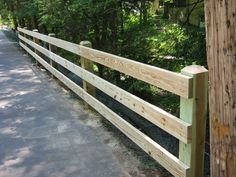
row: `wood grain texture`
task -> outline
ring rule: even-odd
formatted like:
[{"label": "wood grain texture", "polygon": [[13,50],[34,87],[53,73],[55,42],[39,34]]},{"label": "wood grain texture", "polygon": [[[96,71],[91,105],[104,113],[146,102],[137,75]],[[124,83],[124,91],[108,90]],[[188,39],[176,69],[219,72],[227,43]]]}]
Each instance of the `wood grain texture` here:
[{"label": "wood grain texture", "polygon": [[179,144],[179,159],[190,166],[191,166],[190,175],[192,177],[204,177],[204,163],[205,141],[206,118],[207,110],[207,98],[208,76],[208,71],[203,67],[195,65],[191,65],[193,66],[188,66],[182,69],[181,73],[189,76],[193,77],[193,99],[186,99],[181,96],[180,105],[180,118],[188,123],[192,124],[192,142],[189,144],[185,144],[181,142]]},{"label": "wood grain texture", "polygon": [[[93,73],[93,63],[92,61],[87,59],[83,57],[80,58],[81,66],[82,68],[88,71]],[[85,80],[83,80],[83,87],[85,91],[89,93],[89,94],[94,96],[95,94],[95,87],[89,83]],[[88,41],[84,41],[80,42],[80,45],[85,46],[91,48],[92,48],[92,43]]]},{"label": "wood grain texture", "polygon": [[[23,33],[23,35],[26,39],[27,38],[29,37],[25,34],[27,33]],[[27,30],[27,27],[24,27],[24,30]],[[26,44],[25,42],[26,46],[28,45]],[[27,54],[28,56],[28,53]]]},{"label": "wood grain texture", "polygon": [[166,70],[149,65],[138,62],[121,57],[110,54],[103,52],[97,50],[91,49],[81,46],[80,49],[80,55],[86,58],[121,72],[143,81],[176,94],[188,98],[192,96],[190,89],[192,85],[192,78],[185,76]]},{"label": "wood grain texture", "polygon": [[69,88],[79,96],[102,115],[135,143],[157,161],[175,176],[181,176],[185,177],[189,176],[189,167],[183,163],[177,158],[167,151],[162,147],[150,138],[133,126],[126,121],[92,96],[85,91],[80,87],[68,78],[57,70],[51,66],[39,56],[27,47],[22,43],[20,41],[20,46],[22,47],[31,55],[36,59],[49,71]]},{"label": "wood grain texture", "polygon": [[209,72],[209,78],[210,82],[209,91],[210,124],[211,154],[211,176],[216,177],[236,177],[236,0],[205,0],[205,14],[206,22],[207,44],[207,53]]},{"label": "wood grain texture", "polygon": [[[57,51],[57,47],[49,43],[48,48],[50,49],[48,50],[55,53]],[[50,59],[50,65],[53,67],[57,68],[57,64]],[[48,36],[53,37],[57,36],[53,33],[49,33]]]},{"label": "wood grain texture", "polygon": [[96,87],[116,100],[129,108],[157,126],[161,128],[165,131],[169,133],[185,143],[191,143],[191,124],[185,122],[161,109],[126,91],[116,86],[97,76],[87,71],[67,60],[53,53],[42,47],[23,37],[24,36],[19,36],[20,39],[25,42],[29,45],[35,48],[46,56],[50,58],[57,63],[61,65],[70,71],[88,82]]},{"label": "wood grain texture", "polygon": [[[39,39],[38,39],[34,37],[33,38],[34,43],[39,44],[40,43]],[[39,55],[39,53],[35,48],[34,52]],[[38,29],[35,29],[32,31],[38,33]],[[35,63],[36,61],[36,65],[38,65],[38,61],[36,59]]]},{"label": "wood grain texture", "polygon": [[31,36],[35,37],[39,39],[52,44],[58,47],[62,48],[71,52],[79,55],[90,60],[101,64],[116,70],[153,85],[181,96],[187,98],[192,98],[192,78],[166,70],[156,67],[138,62],[128,59],[110,54],[86,47],[72,43],[59,39],[40,34],[20,28],[18,28],[19,31]]},{"label": "wood grain texture", "polygon": [[43,41],[51,44],[58,47],[66,50],[79,55],[79,49],[80,45],[63,40],[53,37],[51,37],[47,35],[42,34],[33,32],[19,27],[16,29],[21,32],[28,35],[39,39]]}]

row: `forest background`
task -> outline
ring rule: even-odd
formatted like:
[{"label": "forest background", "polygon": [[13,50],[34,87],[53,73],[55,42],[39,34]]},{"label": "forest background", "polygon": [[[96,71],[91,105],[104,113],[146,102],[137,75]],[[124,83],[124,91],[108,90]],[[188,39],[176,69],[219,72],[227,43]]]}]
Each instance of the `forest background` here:
[{"label": "forest background", "polygon": [[[201,0],[0,0],[0,24],[5,24],[9,26],[15,31],[18,26],[25,27],[31,30],[38,29],[41,34],[55,33],[57,37],[75,43],[85,40],[91,41],[94,48],[134,60],[166,69],[178,72],[187,65],[196,64],[207,67],[204,21],[204,2]],[[173,95],[153,86],[100,65],[94,65],[94,72],[105,79],[110,81],[130,92],[141,97],[146,100],[166,109],[175,115],[179,115],[179,97]],[[63,56],[76,63],[79,63],[78,57],[62,50],[57,51]]]}]

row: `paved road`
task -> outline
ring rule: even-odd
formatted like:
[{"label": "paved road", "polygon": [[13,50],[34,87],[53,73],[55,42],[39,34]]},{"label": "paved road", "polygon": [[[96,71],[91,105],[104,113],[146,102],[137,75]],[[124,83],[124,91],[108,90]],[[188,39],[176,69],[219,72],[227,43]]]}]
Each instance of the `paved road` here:
[{"label": "paved road", "polygon": [[83,111],[80,116],[73,109],[67,100],[54,90],[39,70],[32,66],[29,58],[6,38],[0,30],[0,177],[120,177],[127,176],[111,150],[96,138],[92,129],[83,124],[77,117],[83,116]]}]

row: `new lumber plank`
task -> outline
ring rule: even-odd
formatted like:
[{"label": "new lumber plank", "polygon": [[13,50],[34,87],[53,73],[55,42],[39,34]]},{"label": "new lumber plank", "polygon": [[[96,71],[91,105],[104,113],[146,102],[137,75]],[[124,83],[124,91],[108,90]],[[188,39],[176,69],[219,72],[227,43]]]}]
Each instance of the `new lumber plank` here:
[{"label": "new lumber plank", "polygon": [[155,106],[134,95],[133,95],[126,91],[118,87],[99,77],[94,74],[89,72],[82,68],[67,60],[60,56],[53,53],[39,45],[38,45],[27,39],[22,36],[19,36],[20,39],[39,51],[40,52],[51,59],[67,69],[96,87],[116,100],[126,106],[146,119],[178,139],[186,144],[191,142],[191,124],[187,123],[182,120]]},{"label": "new lumber plank", "polygon": [[19,31],[26,34],[44,41],[71,52],[79,55],[90,60],[101,64],[116,70],[153,85],[181,96],[187,98],[192,98],[192,78],[187,76],[186,76],[173,72],[149,65],[138,62],[111,54],[93,49],[76,44],[66,41],[45,35],[37,33],[27,30],[20,28],[18,28]]},{"label": "new lumber plank", "polygon": [[141,148],[157,161],[175,176],[184,176],[182,177],[188,176],[189,170],[190,168],[179,160],[179,159],[170,153],[150,138],[146,135],[133,126],[111,110],[102,103],[97,100],[97,99],[90,95],[80,87],[64,75],[54,68],[35,53],[27,47],[22,43],[20,41],[20,46],[23,48],[48,70],[50,72],[68,87],[85,101],[96,110],[109,121],[134,142]]}]

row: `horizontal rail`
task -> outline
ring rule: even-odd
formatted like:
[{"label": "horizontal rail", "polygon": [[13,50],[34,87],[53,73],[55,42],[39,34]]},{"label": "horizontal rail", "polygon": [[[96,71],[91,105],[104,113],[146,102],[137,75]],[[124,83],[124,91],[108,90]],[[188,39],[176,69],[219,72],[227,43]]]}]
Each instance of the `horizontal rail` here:
[{"label": "horizontal rail", "polygon": [[92,96],[90,95],[80,87],[64,75],[57,70],[51,66],[38,55],[22,43],[20,41],[20,46],[26,50],[30,54],[50,72],[85,101],[96,110],[121,131],[141,148],[157,161],[175,176],[189,176],[190,168],[182,162],[176,157],[170,153],[154,141],[122,118]]},{"label": "horizontal rail", "polygon": [[187,98],[192,98],[192,78],[187,76],[186,76],[173,72],[149,65],[138,62],[128,59],[114,55],[104,52],[89,48],[76,44],[66,41],[52,37],[20,28],[18,28],[19,31],[28,35],[36,38],[71,52],[79,55],[90,60],[101,64],[116,70],[153,85],[181,96]]},{"label": "horizontal rail", "polygon": [[82,68],[67,60],[60,56],[55,54],[56,53],[51,52],[43,47],[20,35],[19,34],[19,38],[43,54],[75,74],[104,92],[119,102],[126,106],[146,119],[178,139],[186,144],[191,142],[191,125],[174,116],[159,108],[120,88],[99,77],[94,74],[89,72]]}]

